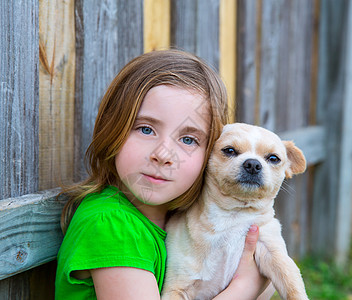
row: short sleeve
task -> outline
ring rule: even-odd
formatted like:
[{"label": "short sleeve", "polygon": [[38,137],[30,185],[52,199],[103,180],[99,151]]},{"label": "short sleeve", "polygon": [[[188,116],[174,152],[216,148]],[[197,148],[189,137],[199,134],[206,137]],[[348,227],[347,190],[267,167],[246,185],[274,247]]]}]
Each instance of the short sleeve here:
[{"label": "short sleeve", "polygon": [[71,249],[67,262],[67,269],[65,273],[70,277],[66,279],[72,283],[76,280],[70,276],[71,271],[107,267],[116,267],[120,266],[140,268],[154,273],[155,257],[155,245],[154,240],[141,220],[136,217],[135,215],[125,211],[114,211],[112,212],[100,212],[81,221],[76,223],[70,228],[71,242],[75,244]]}]

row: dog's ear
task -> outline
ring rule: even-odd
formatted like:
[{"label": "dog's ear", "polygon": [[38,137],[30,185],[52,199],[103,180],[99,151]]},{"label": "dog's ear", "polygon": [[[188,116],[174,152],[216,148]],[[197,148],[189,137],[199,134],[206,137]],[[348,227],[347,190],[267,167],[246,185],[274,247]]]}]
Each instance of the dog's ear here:
[{"label": "dog's ear", "polygon": [[291,178],[293,175],[302,173],[305,171],[306,167],[306,160],[301,150],[297,147],[296,147],[292,141],[283,141],[284,144],[286,148],[287,154],[290,164],[289,168],[285,171],[286,178]]}]

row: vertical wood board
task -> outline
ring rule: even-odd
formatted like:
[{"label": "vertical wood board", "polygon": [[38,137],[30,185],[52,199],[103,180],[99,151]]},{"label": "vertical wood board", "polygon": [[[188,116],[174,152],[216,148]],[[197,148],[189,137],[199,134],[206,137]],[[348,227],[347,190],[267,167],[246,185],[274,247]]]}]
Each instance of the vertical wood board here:
[{"label": "vertical wood board", "polygon": [[203,59],[211,66],[215,69],[219,71],[219,10],[220,0],[211,0],[207,1],[195,0],[172,0],[171,5],[171,9],[172,13],[171,18],[171,45],[195,54]]},{"label": "vertical wood board", "polygon": [[75,116],[76,122],[81,122],[75,125],[76,129],[81,129],[76,134],[79,139],[76,143],[75,147],[80,147],[80,151],[75,158],[75,167],[76,171],[80,176],[84,176],[84,170],[83,160],[85,152],[91,140],[94,124],[98,109],[99,103],[103,94],[109,83],[118,71],[118,55],[117,51],[118,39],[117,31],[118,19],[118,9],[116,1],[79,1],[75,2],[76,32],[76,40],[80,42],[77,46],[77,50],[81,56],[76,71],[76,99]]},{"label": "vertical wood board", "polygon": [[236,2],[232,0],[220,0],[220,22],[219,29],[220,33],[219,42],[220,53],[219,70],[221,76],[226,86],[228,93],[228,104],[229,118],[230,122],[235,122],[235,110],[236,106],[235,101],[236,65],[236,23],[237,19],[236,12],[237,11]]},{"label": "vertical wood board", "polygon": [[180,49],[188,51],[192,53],[196,53],[196,31],[197,29],[196,24],[197,16],[196,12],[197,4],[197,0],[186,1],[184,0],[171,0],[171,45]]},{"label": "vertical wood board", "polygon": [[153,50],[164,49],[169,48],[170,44],[170,0],[144,0],[144,14],[143,18],[144,22],[144,52],[148,52]]},{"label": "vertical wood board", "polygon": [[118,0],[118,25],[117,23],[118,31],[118,58],[117,56],[118,64],[118,70],[119,70],[132,59],[142,54],[144,49],[144,45],[143,34],[144,31],[143,26],[144,22],[143,17],[144,16],[143,9],[143,0],[131,0],[127,1],[123,0]]},{"label": "vertical wood board", "polygon": [[341,100],[343,109],[342,111],[341,126],[342,135],[341,142],[341,149],[339,179],[338,193],[336,235],[336,261],[340,266],[344,266],[350,252],[352,228],[351,224],[352,220],[352,165],[352,124],[351,120],[352,110],[352,6],[350,2],[348,2],[346,10],[346,42],[345,49],[346,61],[344,75],[344,84],[343,99]]},{"label": "vertical wood board", "polygon": [[[343,166],[345,162],[341,160],[344,155],[341,146],[344,138],[351,138],[342,136],[349,131],[343,130],[344,111],[343,102],[345,98],[344,93],[346,62],[346,50],[345,52],[348,1],[333,2],[325,0],[321,0],[320,9],[319,62],[318,87],[317,110],[317,122],[325,126],[326,130],[326,152],[330,154],[333,153],[323,164],[316,166],[315,173],[313,201],[313,221],[314,235],[312,235],[312,249],[315,253],[331,257],[341,254],[341,249],[337,251],[337,236],[341,234],[337,225],[338,224],[337,217],[338,208],[341,202],[340,194],[341,188],[340,184],[344,179],[340,177]],[[344,237],[346,240],[350,237]]]},{"label": "vertical wood board", "polygon": [[215,69],[219,71],[219,27],[220,23],[219,18],[220,0],[210,0],[206,1],[198,0],[197,5],[197,15],[196,48],[196,54],[202,58],[211,66]]},{"label": "vertical wood board", "polygon": [[17,196],[36,191],[38,187],[38,86],[38,9],[37,1],[27,1],[23,2],[1,0],[0,5],[0,53],[0,158],[0,199]]},{"label": "vertical wood board", "polygon": [[283,100],[277,98],[277,93],[279,78],[279,64],[278,59],[280,51],[287,52],[286,45],[280,44],[280,34],[282,31],[282,21],[280,17],[285,9],[285,5],[284,0],[276,1],[278,0],[270,0],[265,2],[265,5],[262,5],[260,33],[260,57],[258,63],[260,63],[260,74],[258,74],[259,84],[258,89],[260,105],[258,118],[261,125],[270,130],[275,130],[276,120],[276,103]]},{"label": "vertical wood board", "polygon": [[39,94],[40,98],[39,108],[40,108],[39,142],[40,146],[39,157],[39,189],[42,190],[52,188],[58,186],[62,180],[72,182],[73,176],[74,132],[74,102],[75,54],[74,8],[74,0],[68,1],[59,0],[51,1],[43,0],[39,2],[39,37],[40,71],[39,76],[40,90]]},{"label": "vertical wood board", "polygon": [[236,120],[240,122],[246,122],[250,124],[255,124],[256,92],[257,94],[256,86],[257,66],[256,57],[257,37],[256,18],[257,0],[239,0],[237,8],[237,42],[236,46],[237,50],[236,68],[237,66],[236,83],[236,101],[237,105],[236,116]]}]

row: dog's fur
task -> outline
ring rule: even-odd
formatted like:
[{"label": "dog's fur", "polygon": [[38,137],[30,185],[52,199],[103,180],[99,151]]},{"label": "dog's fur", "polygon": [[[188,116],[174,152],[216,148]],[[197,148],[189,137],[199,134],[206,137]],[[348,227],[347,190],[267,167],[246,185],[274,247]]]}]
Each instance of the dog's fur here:
[{"label": "dog's fur", "polygon": [[261,229],[255,252],[255,259],[261,273],[270,279],[282,298],[295,300],[308,299],[299,269],[288,255],[285,243],[281,235],[281,225],[274,215],[273,203],[284,179],[305,171],[306,163],[303,153],[291,142],[282,140],[275,134],[263,128],[241,123],[225,125],[221,135],[215,145],[207,167],[204,187],[200,198],[186,213],[173,216],[169,221],[166,228],[168,235],[166,240],[168,255],[167,272],[163,291],[162,299],[212,299],[227,287],[234,275],[243,251],[246,235],[251,224],[257,224]]}]

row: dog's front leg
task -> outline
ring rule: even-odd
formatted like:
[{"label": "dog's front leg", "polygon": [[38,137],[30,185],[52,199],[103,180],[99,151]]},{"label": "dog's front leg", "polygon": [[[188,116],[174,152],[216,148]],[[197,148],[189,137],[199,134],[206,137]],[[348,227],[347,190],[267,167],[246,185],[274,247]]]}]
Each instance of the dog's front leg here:
[{"label": "dog's front leg", "polygon": [[276,219],[272,224],[260,228],[260,235],[255,255],[256,261],[260,271],[262,274],[270,279],[278,292],[283,299],[292,300],[307,300],[308,298],[305,289],[304,283],[299,269],[292,259],[288,256],[285,243],[281,235],[281,227]]}]

